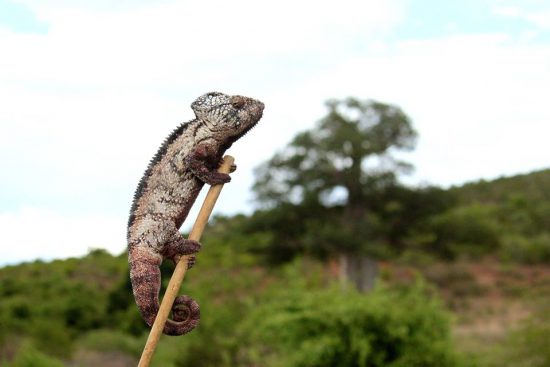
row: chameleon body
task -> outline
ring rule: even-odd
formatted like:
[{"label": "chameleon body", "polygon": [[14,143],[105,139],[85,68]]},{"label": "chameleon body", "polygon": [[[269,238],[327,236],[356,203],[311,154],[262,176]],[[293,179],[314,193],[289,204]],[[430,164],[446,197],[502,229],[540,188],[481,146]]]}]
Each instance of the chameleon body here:
[{"label": "chameleon body", "polygon": [[[241,96],[231,96],[215,92],[200,96],[191,106],[196,116],[194,120],[180,125],[167,138],[151,161],[137,188],[131,208],[127,234],[130,277],[136,303],[143,318],[148,325],[152,325],[159,308],[159,293],[161,284],[160,265],[165,258],[177,262],[182,255],[191,255],[200,250],[199,242],[186,239],[178,230],[188,214],[201,189],[205,183],[212,185],[230,182],[230,175],[217,172],[224,152],[238,139],[251,129],[262,116],[264,104],[256,100]],[[198,325],[200,317],[198,304],[189,296],[178,296],[175,301],[172,310],[172,319],[167,320],[163,332],[168,335],[183,335]],[[195,260],[193,255],[188,264],[193,265]]]}]

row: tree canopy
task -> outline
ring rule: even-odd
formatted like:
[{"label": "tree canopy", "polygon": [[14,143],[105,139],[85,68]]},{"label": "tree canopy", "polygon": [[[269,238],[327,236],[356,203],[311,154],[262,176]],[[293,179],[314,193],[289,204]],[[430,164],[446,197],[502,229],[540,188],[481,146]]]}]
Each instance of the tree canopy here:
[{"label": "tree canopy", "polygon": [[[322,256],[346,253],[362,253],[380,258],[389,249],[381,243],[396,242],[387,238],[392,231],[383,220],[393,194],[401,194],[408,190],[388,190],[396,186],[398,173],[412,169],[411,165],[396,158],[394,153],[399,150],[410,150],[415,146],[416,134],[409,118],[399,107],[371,100],[360,100],[352,97],[342,100],[329,100],[326,104],[329,112],[312,129],[297,134],[287,147],[257,168],[254,189],[258,200],[268,211],[257,213],[251,222],[252,227],[272,233],[272,243],[265,248],[272,261],[287,260],[301,250]],[[294,220],[288,214],[293,213]]]},{"label": "tree canopy", "polygon": [[349,207],[364,207],[364,199],[369,190],[394,183],[397,173],[410,170],[411,165],[395,158],[394,151],[413,149],[417,137],[410,120],[399,107],[371,100],[360,100],[352,97],[342,100],[329,100],[326,104],[328,112],[313,129],[299,133],[284,150],[274,155],[269,161],[257,168],[256,173],[257,179],[254,186],[258,201],[265,206],[271,206],[285,202],[298,203],[313,200],[329,205],[333,203],[339,203]]}]

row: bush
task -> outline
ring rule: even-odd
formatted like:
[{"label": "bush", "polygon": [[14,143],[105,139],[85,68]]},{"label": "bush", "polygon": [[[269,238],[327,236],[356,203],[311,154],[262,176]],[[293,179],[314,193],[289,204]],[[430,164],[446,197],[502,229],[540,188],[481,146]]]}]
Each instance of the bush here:
[{"label": "bush", "polygon": [[453,209],[435,217],[430,226],[430,230],[433,234],[433,240],[427,245],[431,250],[448,259],[454,259],[463,255],[479,255],[484,254],[498,248],[499,244],[499,232],[497,224],[493,219],[494,215],[494,208],[490,206],[484,206],[475,204],[470,206],[460,207]]},{"label": "bush", "polygon": [[81,348],[88,350],[92,350],[100,352],[121,352],[134,357],[139,357],[143,347],[143,342],[142,338],[134,337],[119,331],[103,329],[101,330],[97,330],[91,331],[85,334],[79,339],[78,346]]},{"label": "bush", "polygon": [[64,307],[63,317],[67,327],[80,331],[85,331],[93,329],[96,329],[101,326],[104,317],[102,304],[98,300],[102,296],[92,294],[83,296],[83,295],[75,293],[68,298]]},{"label": "bush", "polygon": [[11,362],[7,362],[3,361],[0,367],[63,367],[63,363],[56,359],[48,356],[39,351],[30,343],[26,341],[19,349]]},{"label": "bush", "polygon": [[550,262],[550,234],[544,233],[535,237],[528,238],[516,235],[512,235],[504,237],[502,245],[502,256],[504,260],[512,260],[531,264],[540,263],[546,263]]},{"label": "bush", "polygon": [[334,289],[306,292],[289,291],[278,295],[270,302],[266,302],[255,309],[238,330],[241,340],[236,365],[245,366],[289,366],[293,367],[320,366],[346,367],[350,366],[423,367],[436,366],[441,367],[458,365],[451,347],[449,317],[437,300],[427,295],[425,287],[421,282],[407,289],[388,289],[380,287],[368,295],[352,292],[344,292]]},{"label": "bush", "polygon": [[29,334],[33,341],[33,345],[40,351],[56,357],[66,358],[70,356],[73,350],[74,339],[71,335],[71,331],[56,320],[42,319],[33,320]]}]

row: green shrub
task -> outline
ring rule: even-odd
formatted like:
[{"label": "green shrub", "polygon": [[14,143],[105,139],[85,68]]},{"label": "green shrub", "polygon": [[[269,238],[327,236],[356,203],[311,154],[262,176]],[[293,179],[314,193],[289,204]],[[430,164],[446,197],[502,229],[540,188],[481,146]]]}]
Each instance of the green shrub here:
[{"label": "green shrub", "polygon": [[481,255],[496,249],[499,245],[499,230],[494,218],[494,207],[475,204],[468,206],[460,207],[453,209],[435,217],[430,224],[430,230],[433,234],[433,240],[428,244],[428,249],[448,259],[453,259],[465,255]]},{"label": "green shrub", "polygon": [[54,358],[48,356],[36,349],[34,347],[30,342],[25,342],[19,349],[11,362],[4,361],[1,365],[3,367],[62,367],[64,366],[62,362]]},{"label": "green shrub", "polygon": [[74,337],[73,339],[71,331],[57,320],[53,319],[34,319],[29,329],[30,329],[28,333],[37,349],[52,356],[66,358],[71,356],[73,349]]},{"label": "green shrub", "polygon": [[63,316],[66,326],[79,331],[85,331],[98,328],[103,325],[105,316],[104,313],[105,307],[105,298],[100,292],[90,291],[84,295],[74,292],[67,297],[63,312]]},{"label": "green shrub", "polygon": [[122,352],[131,356],[139,357],[143,348],[143,338],[134,337],[120,331],[108,330],[95,330],[84,334],[82,338],[79,339],[78,344],[79,347],[87,350],[92,350],[100,352],[114,352],[112,351]]},{"label": "green shrub", "polygon": [[544,233],[534,237],[528,238],[518,235],[503,236],[501,255],[504,260],[509,260],[522,262],[531,264],[538,263],[546,263],[550,262],[550,234]]},{"label": "green shrub", "polygon": [[256,308],[239,328],[240,346],[236,364],[241,366],[298,367],[325,366],[344,367],[366,366],[404,367],[455,366],[457,362],[451,347],[449,317],[437,300],[427,295],[424,285],[418,283],[406,289],[388,289],[380,287],[368,295],[334,289],[306,292],[290,291],[281,293]]}]

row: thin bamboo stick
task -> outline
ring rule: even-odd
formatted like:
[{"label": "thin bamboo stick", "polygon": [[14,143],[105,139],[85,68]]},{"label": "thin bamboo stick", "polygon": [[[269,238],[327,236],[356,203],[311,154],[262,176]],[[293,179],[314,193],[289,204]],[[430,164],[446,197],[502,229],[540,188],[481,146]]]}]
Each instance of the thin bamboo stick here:
[{"label": "thin bamboo stick", "polygon": [[[189,256],[183,256],[177,264],[170,280],[156,317],[147,340],[139,362],[138,367],[148,367],[154,353],[157,344],[159,340],[175,299],[179,292],[180,287],[186,273]],[[199,242],[210,215],[224,185],[217,185],[211,186],[203,203],[193,227],[188,238]],[[226,155],[218,171],[222,173],[229,173],[234,161],[232,156]]]}]

